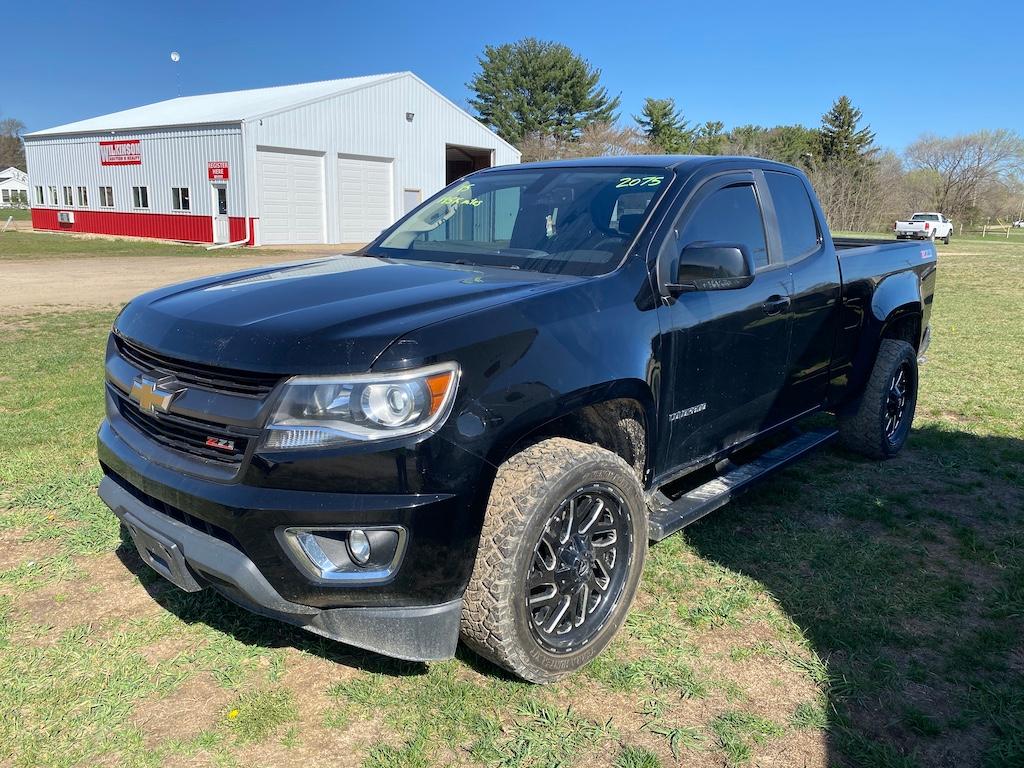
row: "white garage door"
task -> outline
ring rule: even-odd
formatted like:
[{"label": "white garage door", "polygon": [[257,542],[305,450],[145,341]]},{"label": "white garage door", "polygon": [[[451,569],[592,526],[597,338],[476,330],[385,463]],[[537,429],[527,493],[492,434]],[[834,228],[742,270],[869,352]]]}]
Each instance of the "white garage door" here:
[{"label": "white garage door", "polygon": [[260,241],[265,244],[324,243],[323,187],[323,157],[282,151],[258,150],[257,155],[258,178],[260,201]]},{"label": "white garage door", "polygon": [[364,243],[370,241],[393,222],[392,165],[390,161],[342,156],[338,158],[339,202],[341,241],[345,243]]}]

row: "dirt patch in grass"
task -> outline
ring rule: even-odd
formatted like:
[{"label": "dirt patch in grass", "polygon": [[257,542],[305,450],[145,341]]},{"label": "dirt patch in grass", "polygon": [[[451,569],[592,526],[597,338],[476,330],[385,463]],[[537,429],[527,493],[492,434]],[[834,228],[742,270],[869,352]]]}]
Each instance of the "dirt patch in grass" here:
[{"label": "dirt patch in grass", "polygon": [[17,598],[14,603],[15,612],[26,617],[31,623],[52,628],[56,635],[80,624],[98,625],[113,619],[137,618],[159,614],[163,609],[114,553],[110,553],[94,557],[81,559],[75,562],[86,573],[85,577],[47,585]]},{"label": "dirt patch in grass", "polygon": [[[751,765],[757,768],[824,768],[834,764],[830,754],[827,736],[823,731],[792,731],[781,737],[755,749]],[[722,765],[720,760],[713,765]]]},{"label": "dirt patch in grass", "polygon": [[391,739],[395,734],[376,718],[350,717],[339,723],[330,721],[331,712],[338,712],[339,702],[326,694],[331,685],[361,676],[361,672],[327,658],[291,650],[286,653],[285,671],[280,681],[282,686],[290,690],[298,713],[298,719],[281,728],[270,738],[258,743],[247,745],[235,751],[234,756],[239,766],[272,766],[283,768],[300,768],[323,761],[324,755],[330,755],[332,764],[344,768],[364,765],[367,749],[384,739]]},{"label": "dirt patch in grass", "polygon": [[166,740],[187,741],[214,726],[225,717],[225,712],[232,696],[231,692],[219,686],[210,675],[203,673],[191,678],[165,697],[147,699],[140,702],[135,706],[132,717],[132,724],[139,728],[147,746],[151,748]]},{"label": "dirt patch in grass", "polygon": [[52,543],[21,540],[27,534],[23,531],[11,530],[0,530],[0,571],[8,570],[27,563],[44,559],[54,554],[54,547]]},{"label": "dirt patch in grass", "polygon": [[763,651],[735,661],[731,656],[732,651],[750,637],[749,628],[721,628],[703,633],[697,641],[702,652],[702,663],[715,680],[729,681],[730,687],[725,693],[727,698],[734,698],[733,692],[738,693],[744,709],[779,724],[786,724],[798,705],[819,695],[819,689],[808,677],[805,669],[799,669],[795,662],[805,661],[806,652],[776,639]]},{"label": "dirt patch in grass", "polygon": [[160,640],[138,649],[138,653],[152,665],[175,658],[179,656],[196,650],[202,645],[202,641],[192,637],[175,637],[171,636]]},{"label": "dirt patch in grass", "polygon": [[294,692],[300,720],[321,724],[326,713],[336,706],[336,702],[326,693],[330,686],[343,680],[355,677],[358,673],[353,668],[322,657],[290,650],[286,655],[286,670],[281,682]]},{"label": "dirt patch in grass", "polygon": [[355,768],[366,765],[366,752],[369,747],[379,742],[386,729],[379,723],[357,719],[344,729],[322,729],[322,723],[308,723],[300,721],[275,738],[259,744],[250,745],[234,752],[233,757],[240,768],[263,768],[270,765],[276,768],[306,768],[323,763],[325,756],[329,756],[330,765],[340,768]]}]

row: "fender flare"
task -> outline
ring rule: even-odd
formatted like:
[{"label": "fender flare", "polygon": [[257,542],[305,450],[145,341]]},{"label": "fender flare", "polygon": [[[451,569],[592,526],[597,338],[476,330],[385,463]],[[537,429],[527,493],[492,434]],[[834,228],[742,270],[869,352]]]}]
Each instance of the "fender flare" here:
[{"label": "fender flare", "polygon": [[501,436],[490,447],[486,460],[493,467],[500,465],[515,447],[532,434],[542,432],[545,427],[581,409],[617,400],[630,400],[638,403],[644,418],[646,462],[650,463],[657,437],[657,407],[655,397],[648,383],[638,379],[622,379],[595,384],[575,391],[563,394],[545,403],[536,405],[519,415],[502,432]]},{"label": "fender flare", "polygon": [[[882,341],[890,329],[897,323],[909,317],[923,318],[923,305],[922,286],[917,274],[910,270],[885,276],[877,285],[871,299],[870,311],[865,318],[860,343],[853,362],[853,375],[850,382],[851,402],[856,402],[869,378]],[[915,349],[919,348],[924,328],[918,328],[918,337],[912,341]]]}]

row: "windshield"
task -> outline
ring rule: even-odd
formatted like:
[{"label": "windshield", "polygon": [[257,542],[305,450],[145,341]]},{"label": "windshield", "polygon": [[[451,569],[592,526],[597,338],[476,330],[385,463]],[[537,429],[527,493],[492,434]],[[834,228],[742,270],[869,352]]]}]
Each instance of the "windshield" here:
[{"label": "windshield", "polygon": [[938,221],[938,215],[934,214],[916,214],[912,217],[912,221]]},{"label": "windshield", "polygon": [[668,184],[669,171],[661,169],[621,167],[532,169],[487,172],[453,184],[409,215],[369,254],[395,258],[502,267],[561,274],[598,275],[616,267],[645,218]]}]

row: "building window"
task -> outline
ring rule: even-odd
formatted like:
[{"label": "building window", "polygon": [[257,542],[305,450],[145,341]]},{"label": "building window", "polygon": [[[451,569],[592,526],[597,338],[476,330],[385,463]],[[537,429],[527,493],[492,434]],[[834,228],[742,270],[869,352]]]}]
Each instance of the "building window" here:
[{"label": "building window", "polygon": [[149,209],[148,188],[144,186],[133,186],[133,207],[138,208]]},{"label": "building window", "polygon": [[78,205],[82,207],[88,207],[88,196],[87,187],[83,186],[77,186],[77,193]]},{"label": "building window", "polygon": [[7,189],[2,189],[4,190],[0,190],[0,200],[4,203],[11,203],[11,191]]},{"label": "building window", "polygon": [[72,206],[73,202],[72,187],[70,186],[63,186],[63,202],[65,206]]},{"label": "building window", "polygon": [[190,193],[189,188],[172,187],[172,209],[178,211],[190,211]]},{"label": "building window", "polygon": [[53,185],[49,185],[48,189],[50,205],[55,206],[59,206],[58,199],[57,187]]},{"label": "building window", "polygon": [[39,206],[45,204],[44,192],[42,186],[37,185],[35,188],[36,194],[36,201]]},{"label": "building window", "polygon": [[114,202],[113,195],[111,186],[99,186],[100,200],[100,207],[114,207]]}]

